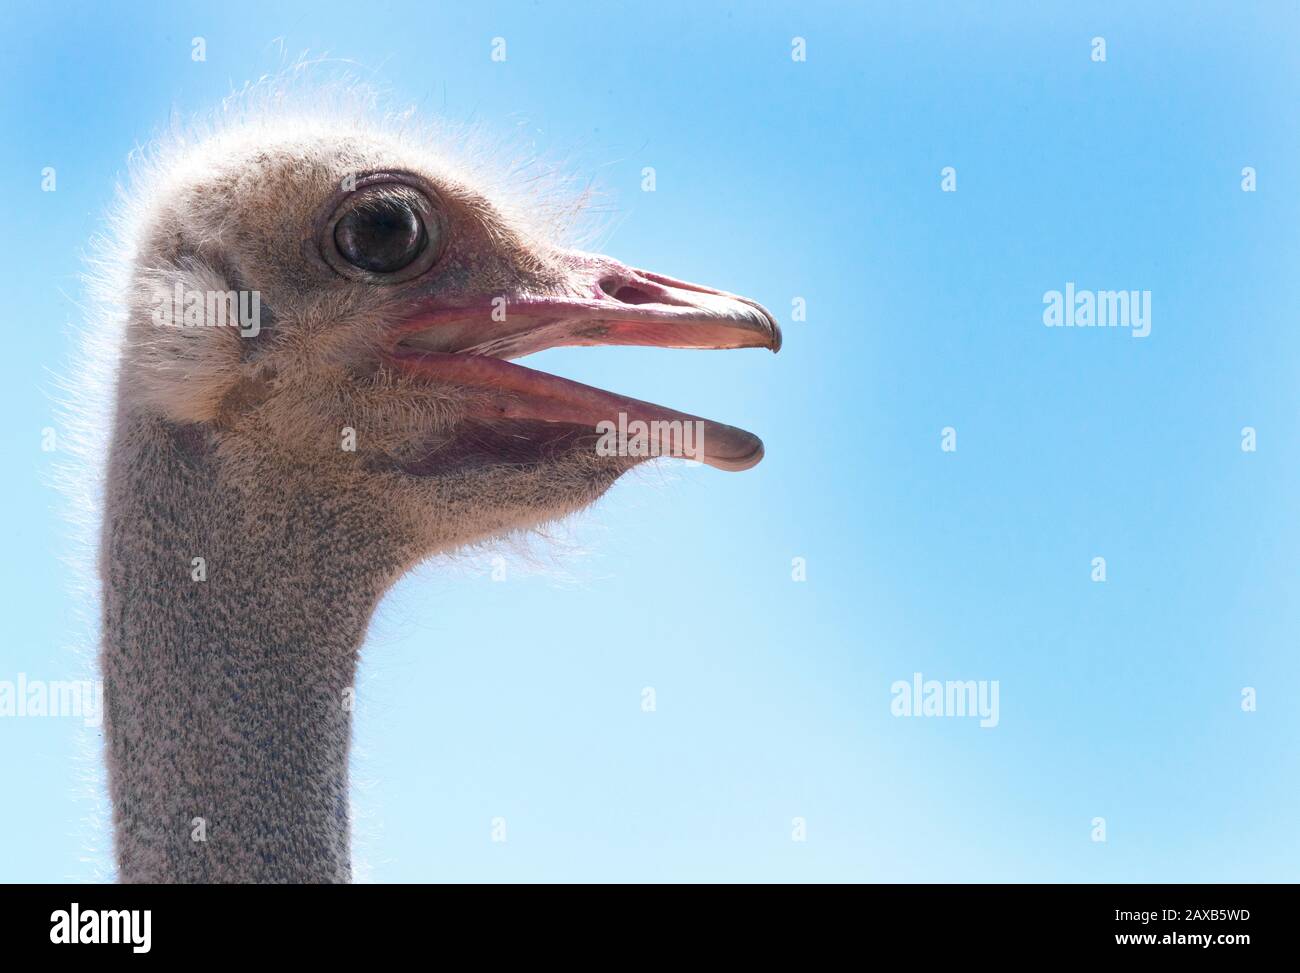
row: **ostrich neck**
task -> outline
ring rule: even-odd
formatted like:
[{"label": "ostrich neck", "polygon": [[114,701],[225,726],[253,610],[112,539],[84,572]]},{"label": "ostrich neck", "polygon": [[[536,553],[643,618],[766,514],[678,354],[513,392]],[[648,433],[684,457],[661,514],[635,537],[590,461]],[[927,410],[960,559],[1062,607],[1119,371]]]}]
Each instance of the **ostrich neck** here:
[{"label": "ostrich neck", "polygon": [[351,698],[358,648],[389,571],[364,566],[365,539],[347,537],[347,517],[310,494],[311,485],[271,480],[261,493],[242,491],[225,479],[202,437],[150,419],[119,417],[107,483],[101,557],[104,599],[102,661],[106,700],[106,742],[119,880],[154,882],[335,882],[351,880],[347,773]]}]

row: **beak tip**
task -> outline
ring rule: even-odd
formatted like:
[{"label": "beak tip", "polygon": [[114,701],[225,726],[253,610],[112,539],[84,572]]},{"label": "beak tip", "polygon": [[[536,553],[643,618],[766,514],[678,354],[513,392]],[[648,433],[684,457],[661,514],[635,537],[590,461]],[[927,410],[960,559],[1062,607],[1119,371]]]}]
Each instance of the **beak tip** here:
[{"label": "beak tip", "polygon": [[765,328],[768,338],[764,346],[770,349],[775,354],[781,350],[783,343],[783,336],[781,328],[775,316],[763,305],[749,298],[741,298],[740,300],[747,304],[754,310],[758,312],[758,316]]},{"label": "beak tip", "polygon": [[716,469],[727,472],[740,472],[748,470],[758,465],[764,459],[765,451],[762,441],[750,434],[746,433],[749,438],[753,440],[754,446],[749,452],[739,456],[709,456],[703,461]]}]

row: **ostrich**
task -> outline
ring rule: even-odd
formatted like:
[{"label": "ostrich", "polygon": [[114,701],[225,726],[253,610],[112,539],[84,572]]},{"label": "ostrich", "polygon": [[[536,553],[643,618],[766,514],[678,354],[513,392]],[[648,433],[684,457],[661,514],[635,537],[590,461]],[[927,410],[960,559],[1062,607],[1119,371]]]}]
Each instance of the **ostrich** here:
[{"label": "ostrich", "polygon": [[400,129],[334,117],[272,118],[225,126],[171,154],[135,197],[117,303],[122,308],[97,564],[102,594],[100,661],[105,688],[105,747],[118,879],[127,882],[343,882],[351,880],[348,798],[351,693],[360,645],[378,600],[405,571],[431,556],[554,521],[591,504],[623,474],[652,455],[682,453],[726,471],[758,464],[763,444],[749,432],[532,370],[511,360],[561,345],[637,345],[682,348],[780,348],[780,332],[772,315],[754,301],[561,246],[512,200],[449,163],[441,148]]}]

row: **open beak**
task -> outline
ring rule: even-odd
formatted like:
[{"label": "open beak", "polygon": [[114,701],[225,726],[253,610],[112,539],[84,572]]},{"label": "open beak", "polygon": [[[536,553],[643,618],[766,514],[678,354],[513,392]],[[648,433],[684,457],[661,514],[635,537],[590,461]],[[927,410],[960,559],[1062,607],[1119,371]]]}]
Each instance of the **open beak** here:
[{"label": "open beak", "polygon": [[[759,347],[780,350],[781,334],[774,317],[756,301],[628,267],[602,256],[571,252],[565,259],[572,271],[565,293],[486,297],[480,303],[448,305],[435,299],[420,302],[411,314],[391,328],[389,356],[400,370],[429,379],[484,390],[484,418],[518,419],[567,424],[593,430],[635,428],[634,423],[644,423],[656,455],[684,455],[723,470],[743,470],[758,464],[764,452],[759,438],[741,429],[612,393],[510,363],[510,359],[558,346],[625,345],[704,349]],[[693,424],[684,436],[683,423]]]}]

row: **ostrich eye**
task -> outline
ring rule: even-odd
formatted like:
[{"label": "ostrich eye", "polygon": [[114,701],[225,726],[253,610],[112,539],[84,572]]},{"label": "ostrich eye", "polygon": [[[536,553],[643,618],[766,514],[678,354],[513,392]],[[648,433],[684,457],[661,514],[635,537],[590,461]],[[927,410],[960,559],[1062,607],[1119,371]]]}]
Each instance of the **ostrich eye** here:
[{"label": "ostrich eye", "polygon": [[334,241],[340,255],[353,266],[372,273],[389,274],[402,270],[412,264],[428,246],[428,235],[421,215],[410,201],[395,195],[383,195],[376,198],[362,199],[337,221],[334,231]]}]

